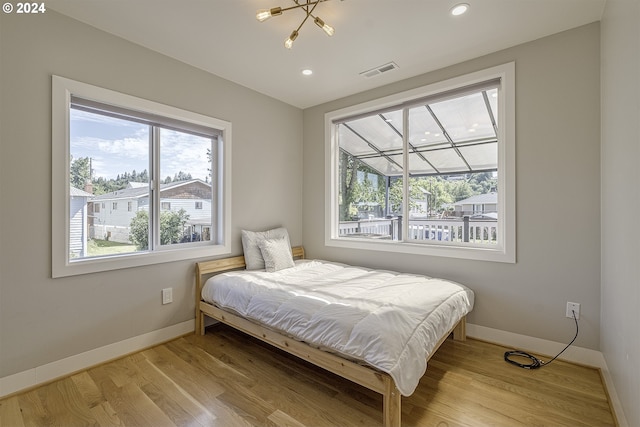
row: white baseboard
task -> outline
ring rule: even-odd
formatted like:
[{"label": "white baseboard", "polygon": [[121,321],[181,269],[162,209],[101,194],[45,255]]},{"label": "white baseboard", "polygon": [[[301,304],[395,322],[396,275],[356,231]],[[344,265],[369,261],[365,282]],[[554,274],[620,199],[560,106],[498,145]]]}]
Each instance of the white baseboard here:
[{"label": "white baseboard", "polygon": [[[467,323],[467,336],[481,340],[502,345],[511,348],[553,357],[561,351],[566,345],[566,343],[561,343],[490,328]],[[598,351],[575,346],[571,346],[558,358],[567,361],[597,368],[603,368],[606,364],[602,353]]]},{"label": "white baseboard", "polygon": [[[556,356],[567,344],[551,341],[472,324],[467,324],[467,336],[473,338],[505,346],[511,348],[541,355]],[[558,358],[567,361],[600,369],[611,403],[612,407],[620,427],[625,427],[629,426],[604,357],[600,351],[575,346],[571,346]]]},{"label": "white baseboard", "polygon": [[91,350],[8,376],[0,378],[0,398],[74,373],[100,364],[181,336],[195,330],[195,320],[190,320],[181,323]]}]

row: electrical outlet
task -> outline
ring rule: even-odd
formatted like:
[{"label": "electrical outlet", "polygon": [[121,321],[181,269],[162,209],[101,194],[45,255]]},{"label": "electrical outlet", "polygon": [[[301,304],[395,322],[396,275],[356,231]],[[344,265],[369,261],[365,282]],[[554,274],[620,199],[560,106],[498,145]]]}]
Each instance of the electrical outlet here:
[{"label": "electrical outlet", "polygon": [[578,303],[571,302],[567,302],[566,311],[566,317],[573,319],[573,315],[572,311],[576,313],[575,314],[576,319],[580,319],[580,304]]},{"label": "electrical outlet", "polygon": [[162,290],[162,304],[168,304],[172,302],[173,301],[172,292],[172,288],[166,288]]}]

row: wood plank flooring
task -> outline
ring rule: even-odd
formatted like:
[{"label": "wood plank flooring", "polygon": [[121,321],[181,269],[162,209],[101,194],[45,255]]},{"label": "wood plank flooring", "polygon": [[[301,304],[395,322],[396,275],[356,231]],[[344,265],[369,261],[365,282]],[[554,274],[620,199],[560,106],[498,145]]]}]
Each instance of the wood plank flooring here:
[{"label": "wood plank flooring", "polygon": [[[0,427],[59,426],[70,427],[81,426],[269,426],[309,427],[314,426],[380,426],[382,419],[382,401],[379,395],[283,353],[222,325],[216,325],[208,330],[205,336],[190,335],[0,401]],[[509,365],[502,359],[506,348],[470,339],[465,342],[447,341],[430,361],[427,371],[415,393],[402,401],[403,426],[605,426],[615,425],[599,371],[556,360],[547,367],[531,371]]]}]

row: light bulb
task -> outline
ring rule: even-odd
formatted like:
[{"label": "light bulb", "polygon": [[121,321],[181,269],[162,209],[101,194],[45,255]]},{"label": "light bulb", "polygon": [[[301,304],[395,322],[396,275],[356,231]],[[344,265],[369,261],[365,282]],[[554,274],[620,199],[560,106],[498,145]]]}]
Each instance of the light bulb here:
[{"label": "light bulb", "polygon": [[294,30],[289,37],[285,42],[284,44],[287,49],[291,49],[293,45],[294,40],[296,39],[298,35],[298,31],[296,30]]},{"label": "light bulb", "polygon": [[335,31],[333,27],[325,23],[321,18],[317,17],[313,20],[319,27],[323,29],[327,35],[331,36],[333,35]]},{"label": "light bulb", "polygon": [[273,16],[282,14],[282,10],[279,6],[275,8],[267,9],[261,9],[257,11],[256,15],[256,19],[261,22],[262,22],[268,19]]}]

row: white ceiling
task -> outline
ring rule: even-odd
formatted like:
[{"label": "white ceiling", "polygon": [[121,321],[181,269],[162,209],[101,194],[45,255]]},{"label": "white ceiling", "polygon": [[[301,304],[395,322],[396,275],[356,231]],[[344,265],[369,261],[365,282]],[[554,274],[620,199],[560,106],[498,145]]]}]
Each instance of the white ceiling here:
[{"label": "white ceiling", "polygon": [[[291,10],[261,23],[255,19],[256,9],[296,5],[291,0],[47,0],[47,7],[103,30],[300,108],[305,108],[401,80],[585,24],[600,20],[606,0],[332,0],[319,3],[314,13],[335,28],[335,36],[329,37],[310,20],[303,26],[291,51],[283,47],[284,40],[301,22],[305,15],[302,9]],[[359,73],[392,61],[400,68],[366,80]],[[465,15],[454,17],[449,14],[450,7],[463,1],[472,6]],[[310,67],[315,73],[311,76],[303,76],[300,71]]]}]

